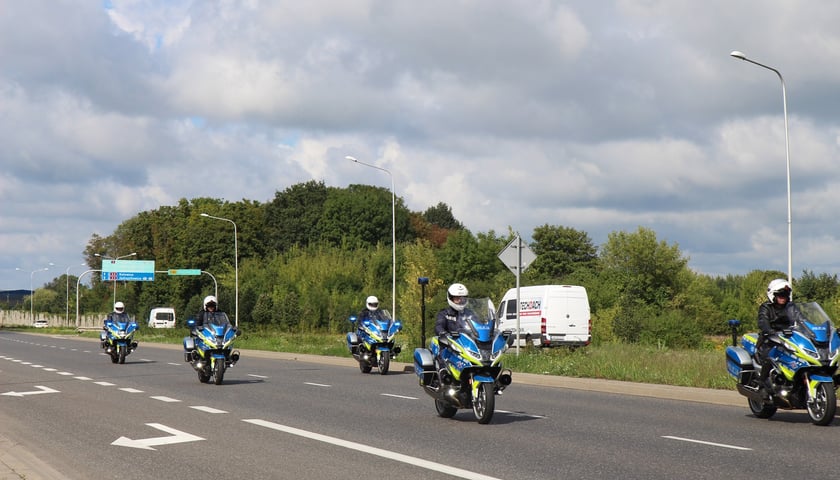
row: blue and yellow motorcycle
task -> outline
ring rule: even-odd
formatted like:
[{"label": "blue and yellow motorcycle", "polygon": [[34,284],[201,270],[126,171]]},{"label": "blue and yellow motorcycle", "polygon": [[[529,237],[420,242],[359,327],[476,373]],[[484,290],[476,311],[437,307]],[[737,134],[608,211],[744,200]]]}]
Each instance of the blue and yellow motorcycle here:
[{"label": "blue and yellow motorcycle", "polygon": [[138,343],[133,339],[138,328],[138,324],[125,313],[114,313],[105,320],[104,325],[104,330],[100,332],[100,345],[111,358],[112,363],[124,364],[126,356],[137,349]]},{"label": "blue and yellow motorcycle", "polygon": [[801,313],[801,319],[789,330],[779,334],[768,354],[771,365],[768,378],[772,387],[763,384],[759,379],[762,366],[756,358],[757,333],[745,333],[741,340],[741,346],[736,346],[737,330],[740,325],[739,320],[730,320],[733,344],[726,348],[727,371],[737,382],[737,391],[748,399],[750,409],[757,418],[770,418],[779,410],[807,409],[813,424],[825,426],[833,421],[837,405],[836,393],[838,362],[840,358],[840,337],[828,316],[816,302],[795,304]]},{"label": "blue and yellow motorcycle", "polygon": [[192,318],[187,320],[187,326],[191,329],[192,335],[184,338],[183,342],[185,359],[196,370],[200,383],[209,383],[211,378],[216,386],[222,384],[226,369],[235,365],[240,357],[240,353],[232,348],[234,341],[242,332],[232,324],[224,312],[207,313],[208,317],[202,326],[196,328],[196,322]]},{"label": "blue and yellow motorcycle", "polygon": [[488,424],[495,412],[495,396],[500,394],[512,381],[512,371],[503,368],[501,358],[507,347],[507,340],[499,330],[492,303],[486,298],[477,299],[469,298],[461,316],[462,322],[458,332],[444,337],[433,337],[428,348],[415,348],[414,353],[414,370],[424,391],[434,399],[437,412],[440,417],[451,418],[456,414],[458,409],[471,409],[480,424]]},{"label": "blue and yellow motorcycle", "polygon": [[[380,309],[369,313],[368,317],[363,318],[358,326],[357,331],[348,333],[346,337],[347,345],[352,355],[358,362],[362,373],[370,373],[373,366],[377,366],[381,375],[388,374],[391,359],[395,358],[401,351],[401,347],[395,344],[394,336],[402,330],[402,321],[392,319],[388,310]],[[349,317],[349,321],[355,325],[360,321],[355,315]]]}]

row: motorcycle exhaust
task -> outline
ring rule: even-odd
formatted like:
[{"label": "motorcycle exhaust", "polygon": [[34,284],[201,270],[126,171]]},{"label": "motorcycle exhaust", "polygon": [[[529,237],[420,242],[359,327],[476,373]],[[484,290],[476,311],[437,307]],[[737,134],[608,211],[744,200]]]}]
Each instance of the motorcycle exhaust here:
[{"label": "motorcycle exhaust", "polygon": [[240,353],[237,351],[233,351],[235,352],[232,352],[230,357],[231,359],[231,365],[235,365],[238,361],[240,357]]},{"label": "motorcycle exhaust", "polygon": [[512,382],[512,375],[509,373],[504,373],[499,376],[498,379],[499,384],[503,387],[505,387],[509,386]]}]

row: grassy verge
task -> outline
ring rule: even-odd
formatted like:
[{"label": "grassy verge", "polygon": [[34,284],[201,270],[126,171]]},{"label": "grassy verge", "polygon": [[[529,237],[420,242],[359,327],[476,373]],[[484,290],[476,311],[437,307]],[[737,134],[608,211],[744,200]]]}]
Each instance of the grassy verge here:
[{"label": "grassy verge", "polygon": [[[714,343],[706,349],[694,350],[677,350],[625,344],[611,344],[585,347],[572,350],[564,348],[545,349],[523,348],[518,356],[513,348],[507,351],[504,364],[515,372],[604,379],[659,384],[719,389],[734,389],[734,382],[725,370],[724,343]],[[236,348],[245,349],[349,357],[344,334],[290,334],[264,330],[246,330],[236,343]],[[150,329],[143,327],[138,334],[137,341],[142,342],[180,344],[187,333],[185,329]],[[403,345],[403,351],[395,360],[400,362],[413,363],[413,346]],[[72,333],[67,329],[44,329],[20,328],[33,333]],[[86,332],[78,335],[89,337],[98,337],[98,332]]]}]

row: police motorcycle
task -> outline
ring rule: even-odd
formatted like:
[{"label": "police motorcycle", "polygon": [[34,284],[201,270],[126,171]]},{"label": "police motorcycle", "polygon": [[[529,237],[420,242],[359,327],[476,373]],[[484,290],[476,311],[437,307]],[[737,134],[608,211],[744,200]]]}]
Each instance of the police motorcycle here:
[{"label": "police motorcycle", "polygon": [[401,352],[401,346],[395,344],[394,337],[403,328],[401,320],[393,320],[389,312],[383,309],[368,312],[368,316],[360,320],[354,315],[349,317],[349,321],[358,327],[356,331],[347,333],[346,338],[347,345],[352,355],[357,362],[362,373],[370,373],[374,365],[378,368],[381,375],[385,375],[389,372],[390,361]]},{"label": "police motorcycle", "polygon": [[114,312],[105,320],[103,329],[100,333],[100,347],[110,356],[112,363],[124,364],[126,356],[138,348],[138,343],[133,339],[138,328],[138,324],[124,312],[119,313]]},{"label": "police motorcycle", "polygon": [[232,348],[233,342],[242,332],[232,324],[224,312],[205,312],[206,317],[203,326],[196,327],[195,319],[191,318],[187,320],[187,325],[191,330],[191,335],[184,338],[183,342],[185,361],[191,364],[195,370],[201,383],[209,383],[212,378],[215,385],[222,384],[226,369],[235,365],[240,357],[239,351]]},{"label": "police motorcycle", "polygon": [[738,393],[747,397],[750,410],[757,418],[770,418],[779,410],[806,409],[813,424],[823,426],[832,423],[836,409],[836,385],[838,380],[837,369],[840,358],[840,336],[828,316],[817,302],[795,304],[802,314],[802,321],[797,321],[793,327],[778,335],[779,342],[773,344],[767,355],[772,365],[768,378],[772,387],[770,392],[760,379],[761,365],[756,358],[756,345],[760,333],[747,333],[742,336],[741,346],[737,346],[737,332],[740,322],[734,319],[729,321],[732,332],[732,345],[726,348],[727,371],[735,380]]},{"label": "police motorcycle", "polygon": [[452,418],[459,409],[472,409],[479,424],[486,424],[491,421],[495,408],[495,395],[501,395],[503,390],[512,383],[512,372],[502,367],[501,358],[507,347],[507,340],[498,329],[498,324],[492,304],[488,298],[469,298],[461,314],[464,321],[456,333],[432,338],[429,348],[415,348],[414,353],[414,370],[424,391],[435,400],[435,406],[439,417]]}]

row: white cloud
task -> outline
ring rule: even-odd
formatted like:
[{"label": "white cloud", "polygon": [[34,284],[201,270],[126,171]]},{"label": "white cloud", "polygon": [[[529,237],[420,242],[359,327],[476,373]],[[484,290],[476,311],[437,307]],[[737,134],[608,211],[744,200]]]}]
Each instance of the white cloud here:
[{"label": "white cloud", "polygon": [[[742,273],[757,268],[786,269],[787,242],[784,137],[780,85],[773,73],[729,57],[735,48],[781,70],[786,81],[789,113],[795,275],[806,269],[838,273],[840,264],[831,254],[840,237],[833,213],[840,181],[835,165],[840,145],[836,94],[840,6],[777,1],[711,2],[624,0],[611,2],[449,1],[266,2],[111,0],[105,4],[34,0],[8,4],[9,15],[0,16],[0,156],[5,170],[0,182],[0,270],[35,269],[45,262],[75,264],[92,233],[105,235],[136,213],[207,194],[207,185],[220,178],[213,195],[266,201],[293,184],[315,179],[336,187],[356,183],[389,186],[388,175],[346,161],[347,154],[392,171],[396,193],[416,212],[445,201],[471,230],[505,232],[508,226],[528,237],[536,225],[563,225],[587,231],[597,244],[611,232],[646,226],[687,253],[695,270],[715,274]],[[0,289],[27,287],[20,272],[1,276]]]}]

